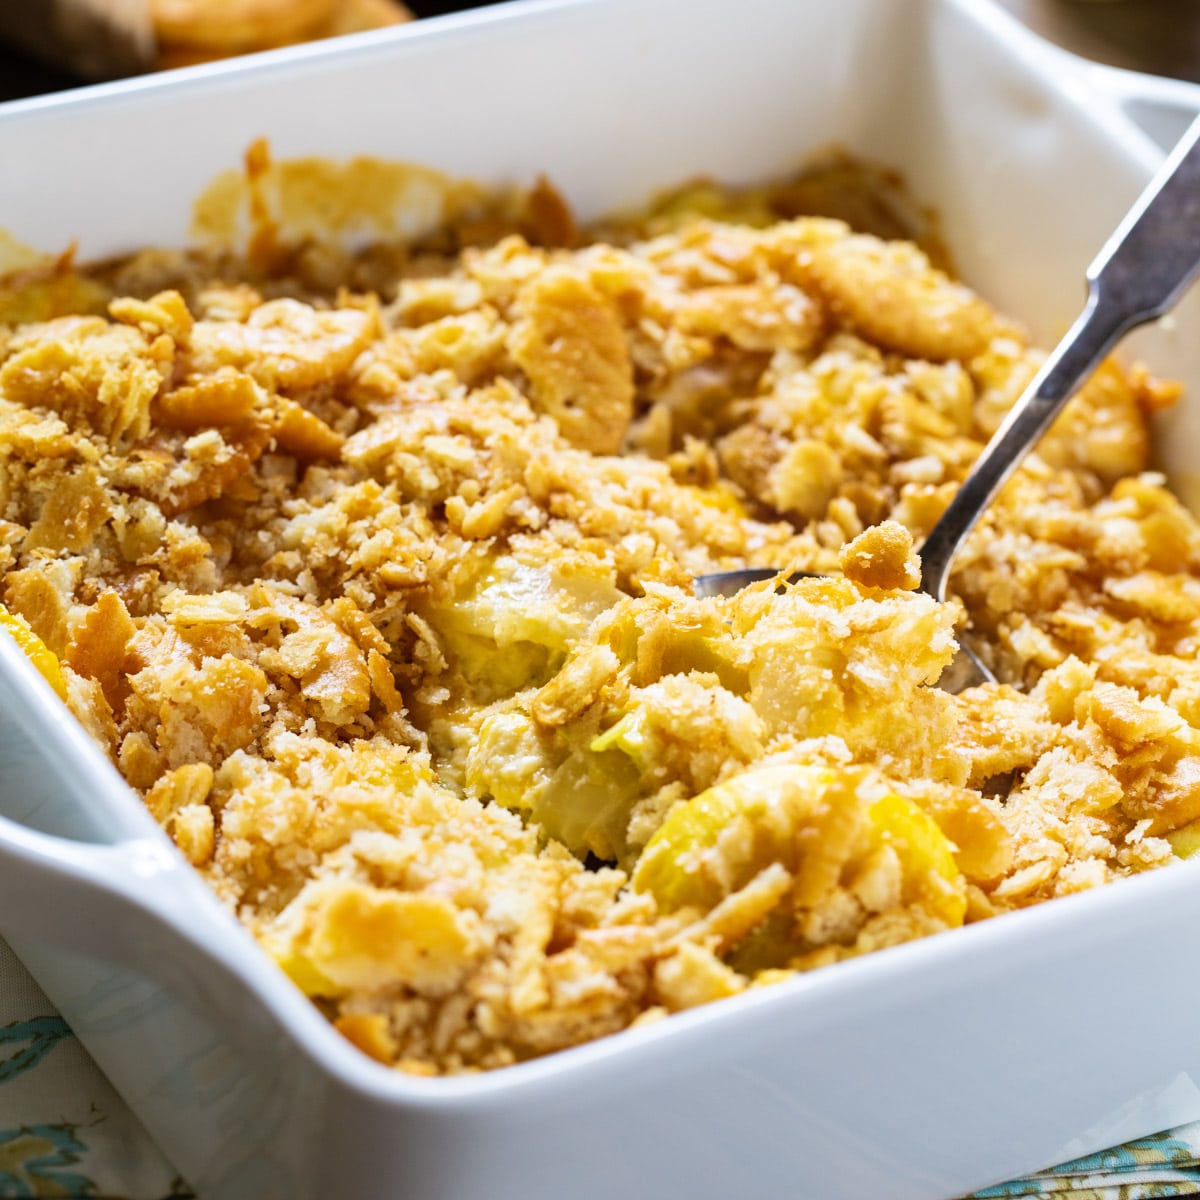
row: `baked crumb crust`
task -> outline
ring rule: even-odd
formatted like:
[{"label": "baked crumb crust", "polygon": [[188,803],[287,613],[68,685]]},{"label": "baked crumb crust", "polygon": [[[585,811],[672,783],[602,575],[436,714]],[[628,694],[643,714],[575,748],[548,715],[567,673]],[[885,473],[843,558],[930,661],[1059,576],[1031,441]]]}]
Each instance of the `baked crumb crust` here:
[{"label": "baked crumb crust", "polygon": [[[1022,333],[907,242],[884,241],[827,218],[774,219],[711,190],[589,236],[543,184],[533,210],[553,247],[514,233],[460,249],[394,251],[347,262],[308,246],[272,277],[239,263],[148,252],[90,278],[29,282],[0,301],[0,560],[4,601],[35,661],[58,665],[68,704],[184,853],[275,959],[351,1041],[376,1059],[422,1075],[499,1067],[852,956],[1162,865],[1200,845],[1200,594],[1198,525],[1148,468],[1148,415],[1176,399],[1176,387],[1109,362],[1074,401],[983,520],[957,563],[947,606],[916,592],[918,545],[1041,358]],[[693,598],[694,575],[748,564],[831,574],[789,586],[760,585],[726,601]],[[964,630],[1007,682],[952,697],[932,687]],[[989,795],[989,781],[1014,772],[1007,802]]]}]

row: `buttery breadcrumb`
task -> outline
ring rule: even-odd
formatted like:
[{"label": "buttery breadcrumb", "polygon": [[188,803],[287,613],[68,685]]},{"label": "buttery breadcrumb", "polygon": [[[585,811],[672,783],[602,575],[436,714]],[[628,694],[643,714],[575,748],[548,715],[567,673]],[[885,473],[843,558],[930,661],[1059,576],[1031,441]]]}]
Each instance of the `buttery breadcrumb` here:
[{"label": "buttery breadcrumb", "polygon": [[[0,569],[8,624],[179,847],[297,985],[368,1055],[420,1075],[500,1067],[816,967],[1167,863],[1200,846],[1200,527],[1148,467],[1148,416],[1178,394],[1143,370],[1106,364],[1069,407],[982,521],[955,564],[950,604],[919,594],[917,548],[1042,357],[1017,328],[905,241],[884,241],[828,218],[729,220],[712,192],[589,236],[545,183],[532,206],[558,248],[512,234],[343,262],[304,247],[274,276],[233,261],[148,252],[79,282],[80,311],[57,310],[0,325]],[[750,588],[731,599],[696,599],[695,575],[748,564],[830,576]],[[933,687],[965,634],[1006,682],[952,696]],[[1011,773],[1016,783],[1002,802],[988,782]]]}]

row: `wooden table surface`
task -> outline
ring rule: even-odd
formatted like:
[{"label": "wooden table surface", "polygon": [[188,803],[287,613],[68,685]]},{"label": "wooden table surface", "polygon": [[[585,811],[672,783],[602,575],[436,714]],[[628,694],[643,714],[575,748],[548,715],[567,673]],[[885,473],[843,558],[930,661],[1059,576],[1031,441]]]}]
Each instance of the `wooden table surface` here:
[{"label": "wooden table surface", "polygon": [[[998,0],[1004,6],[1044,36],[1083,55],[1114,65],[1200,82],[1200,0]],[[71,87],[85,82],[58,69],[51,68],[0,46],[0,100],[29,96]],[[481,5],[481,0],[409,0],[409,6],[422,17]],[[26,3],[30,0],[0,0],[0,4]]]}]

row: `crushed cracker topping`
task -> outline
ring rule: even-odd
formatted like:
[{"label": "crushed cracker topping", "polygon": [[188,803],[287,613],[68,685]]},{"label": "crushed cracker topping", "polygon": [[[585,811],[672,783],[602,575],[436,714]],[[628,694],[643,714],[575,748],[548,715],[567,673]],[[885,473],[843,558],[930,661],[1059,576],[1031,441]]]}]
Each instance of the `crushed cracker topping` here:
[{"label": "crushed cracker topping", "polygon": [[[956,563],[947,605],[919,593],[917,548],[1041,359],[1018,328],[904,242],[885,242],[828,218],[775,219],[759,195],[748,223],[713,189],[590,237],[543,180],[520,233],[350,259],[307,246],[272,278],[245,264],[147,251],[72,290],[91,306],[0,330],[0,566],[8,618],[47,668],[57,658],[67,702],[183,852],[295,983],[370,1057],[420,1075],[499,1068],[851,957],[1157,867],[1200,849],[1200,526],[1148,469],[1148,416],[1178,399],[1178,387],[1109,362],[1075,399],[980,523]],[[701,601],[690,590],[696,574],[750,565],[829,575]],[[965,634],[1005,681],[952,696],[932,686]],[[1012,774],[1016,784],[1003,802],[988,782]]]}]

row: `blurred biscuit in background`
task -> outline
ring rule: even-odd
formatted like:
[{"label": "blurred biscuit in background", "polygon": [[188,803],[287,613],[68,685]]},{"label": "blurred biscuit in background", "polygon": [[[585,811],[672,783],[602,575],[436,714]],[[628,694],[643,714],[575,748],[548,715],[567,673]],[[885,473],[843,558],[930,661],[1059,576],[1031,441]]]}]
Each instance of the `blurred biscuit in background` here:
[{"label": "blurred biscuit in background", "polygon": [[170,0],[149,0],[150,16],[157,48],[155,66],[160,69],[182,66],[339,35],[382,28],[412,20],[413,14],[397,0]]},{"label": "blurred biscuit in background", "polygon": [[267,45],[274,45],[304,37],[319,25],[329,19],[336,5],[336,0],[213,0],[149,0],[149,11],[154,34],[161,44],[183,46],[223,53],[237,53]]},{"label": "blurred biscuit in background", "polygon": [[7,44],[42,63],[85,80],[112,79],[153,70],[188,65],[302,42],[397,25],[414,17],[399,0],[0,0],[0,45]]}]

